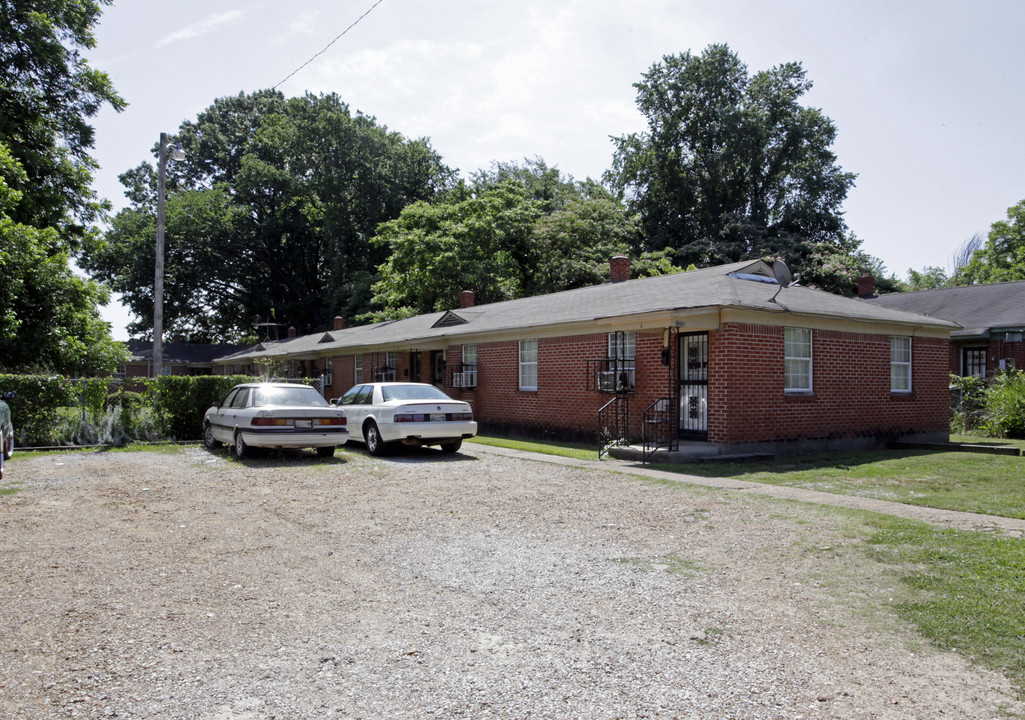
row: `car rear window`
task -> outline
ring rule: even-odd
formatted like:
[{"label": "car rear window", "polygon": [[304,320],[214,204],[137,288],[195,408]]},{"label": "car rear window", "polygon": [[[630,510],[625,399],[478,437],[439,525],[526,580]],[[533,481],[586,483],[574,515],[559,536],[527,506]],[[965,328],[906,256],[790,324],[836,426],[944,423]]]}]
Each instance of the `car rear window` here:
[{"label": "car rear window", "polygon": [[298,385],[294,387],[279,387],[257,388],[254,395],[253,406],[258,407],[274,405],[275,406],[328,406],[327,401],[312,387]]},{"label": "car rear window", "polygon": [[381,390],[383,399],[385,402],[393,400],[440,400],[449,401],[452,399],[443,392],[432,386],[424,385],[414,385],[390,385],[382,386]]}]

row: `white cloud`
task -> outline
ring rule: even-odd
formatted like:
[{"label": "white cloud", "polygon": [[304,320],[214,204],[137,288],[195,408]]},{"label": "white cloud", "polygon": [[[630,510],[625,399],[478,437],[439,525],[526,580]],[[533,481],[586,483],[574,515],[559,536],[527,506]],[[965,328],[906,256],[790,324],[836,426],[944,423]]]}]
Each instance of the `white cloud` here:
[{"label": "white cloud", "polygon": [[155,47],[160,48],[177,42],[194,38],[210,33],[222,26],[232,22],[244,14],[241,10],[236,10],[227,12],[214,14],[175,32],[168,34],[158,41]]}]

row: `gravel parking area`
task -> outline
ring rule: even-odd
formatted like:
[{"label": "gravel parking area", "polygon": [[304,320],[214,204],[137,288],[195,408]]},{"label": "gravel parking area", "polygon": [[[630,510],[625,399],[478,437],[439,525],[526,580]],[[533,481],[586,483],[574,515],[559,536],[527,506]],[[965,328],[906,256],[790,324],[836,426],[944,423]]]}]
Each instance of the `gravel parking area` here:
[{"label": "gravel parking area", "polygon": [[1004,678],[929,647],[886,609],[899,590],[893,578],[852,546],[841,516],[827,508],[707,488],[671,487],[604,470],[575,468],[500,454],[470,444],[457,456],[426,450],[377,459],[354,447],[323,463],[307,452],[240,463],[195,446],[174,452],[83,452],[18,458],[3,485],[21,491],[0,497],[0,718],[173,718],[211,720],[334,718],[958,718],[1004,718],[1025,710]]}]

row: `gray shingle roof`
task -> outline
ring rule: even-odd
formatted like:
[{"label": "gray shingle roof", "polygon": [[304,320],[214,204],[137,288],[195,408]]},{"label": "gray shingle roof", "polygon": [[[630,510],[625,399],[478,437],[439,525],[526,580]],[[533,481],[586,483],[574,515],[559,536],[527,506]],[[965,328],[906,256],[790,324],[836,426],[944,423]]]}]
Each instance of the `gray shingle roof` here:
[{"label": "gray shingle roof", "polygon": [[[227,354],[242,351],[252,347],[235,344],[204,344],[171,342],[163,344],[163,350],[164,362],[191,364],[209,364],[214,360]],[[148,361],[152,358],[153,342],[149,340],[132,340],[125,341],[134,362]]]},{"label": "gray shingle roof", "polygon": [[[594,332],[594,326],[620,318],[655,313],[698,311],[702,309],[737,308],[796,314],[955,329],[952,324],[803,287],[782,288],[774,282],[755,282],[730,275],[745,272],[772,278],[771,268],[763,262],[747,261],[676,274],[587,287],[540,296],[524,298],[304,336],[281,343],[265,343],[263,350],[233,356],[234,362],[250,357],[301,356],[348,348],[373,347],[485,336],[518,329],[539,329],[571,325],[592,326],[575,332]],[[450,325],[453,316],[466,321]]]},{"label": "gray shingle roof", "polygon": [[985,285],[980,285],[888,294],[864,300],[867,304],[916,313],[930,317],[948,320],[959,324],[963,328],[952,333],[951,338],[987,336],[991,331],[1025,329],[1025,280]]}]

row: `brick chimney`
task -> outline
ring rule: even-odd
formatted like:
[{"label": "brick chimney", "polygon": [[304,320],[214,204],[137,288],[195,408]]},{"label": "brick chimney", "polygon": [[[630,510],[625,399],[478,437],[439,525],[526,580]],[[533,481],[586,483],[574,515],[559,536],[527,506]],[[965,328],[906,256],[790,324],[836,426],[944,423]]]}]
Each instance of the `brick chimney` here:
[{"label": "brick chimney", "polygon": [[344,317],[340,316],[335,316],[333,320],[333,330],[337,331],[345,329],[345,321]]},{"label": "brick chimney", "polygon": [[288,328],[287,335],[288,339],[295,339],[297,336],[297,329],[293,326]]},{"label": "brick chimney", "polygon": [[631,261],[629,257],[622,255],[618,255],[611,258],[610,263],[610,278],[612,283],[622,282],[630,279]]},{"label": "brick chimney", "polygon": [[459,308],[467,308],[475,306],[475,294],[473,290],[464,290],[460,292],[459,301]]},{"label": "brick chimney", "polygon": [[857,279],[857,293],[859,298],[872,298],[875,294],[875,281],[873,276],[867,272],[863,272],[862,276]]}]

